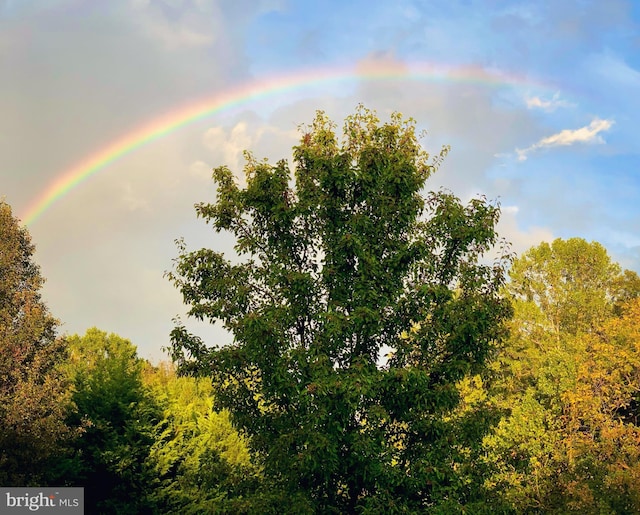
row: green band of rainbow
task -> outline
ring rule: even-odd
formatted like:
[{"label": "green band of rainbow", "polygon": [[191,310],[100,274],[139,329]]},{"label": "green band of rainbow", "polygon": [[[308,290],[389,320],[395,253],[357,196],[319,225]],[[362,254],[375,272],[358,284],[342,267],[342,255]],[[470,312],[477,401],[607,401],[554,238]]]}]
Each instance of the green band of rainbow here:
[{"label": "green band of rainbow", "polygon": [[197,120],[212,116],[220,112],[270,96],[286,93],[300,88],[350,80],[378,80],[401,79],[416,81],[477,84],[488,86],[523,85],[549,91],[549,87],[522,77],[491,72],[477,67],[463,67],[453,68],[427,64],[398,65],[386,62],[376,62],[356,68],[336,68],[308,71],[276,77],[250,83],[224,91],[210,98],[173,111],[144,125],[116,140],[85,159],[72,168],[61,173],[28,205],[22,217],[25,225],[31,225],[56,202],[89,178],[115,161],[141,147]]}]

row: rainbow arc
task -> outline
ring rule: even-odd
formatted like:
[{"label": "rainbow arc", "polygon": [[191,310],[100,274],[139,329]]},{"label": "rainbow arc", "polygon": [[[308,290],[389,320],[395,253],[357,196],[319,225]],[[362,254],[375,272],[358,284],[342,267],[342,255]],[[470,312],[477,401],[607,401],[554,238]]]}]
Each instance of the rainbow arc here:
[{"label": "rainbow arc", "polygon": [[183,106],[140,126],[86,157],[71,168],[58,174],[51,183],[30,202],[21,218],[26,225],[31,225],[46,211],[63,197],[93,176],[124,156],[190,123],[213,116],[218,113],[272,96],[284,94],[315,85],[321,86],[346,81],[366,80],[374,81],[400,79],[406,80],[451,83],[467,83],[491,87],[510,86],[525,86],[531,88],[549,90],[549,87],[518,75],[507,75],[477,67],[448,67],[424,63],[404,65],[383,61],[379,62],[366,62],[355,68],[339,68],[317,69],[282,75],[252,82],[221,92],[209,98]]}]

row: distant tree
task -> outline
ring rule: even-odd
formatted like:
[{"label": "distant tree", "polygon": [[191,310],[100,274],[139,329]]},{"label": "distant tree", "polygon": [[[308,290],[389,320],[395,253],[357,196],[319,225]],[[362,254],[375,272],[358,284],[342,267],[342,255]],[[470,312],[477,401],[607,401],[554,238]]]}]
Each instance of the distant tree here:
[{"label": "distant tree", "polygon": [[610,317],[595,333],[584,337],[584,353],[578,361],[576,387],[563,394],[565,434],[564,443],[569,464],[564,482],[566,499],[575,510],[581,512],[640,513],[640,299],[633,299],[620,307],[620,316]]},{"label": "distant tree", "polygon": [[169,274],[196,319],[219,321],[235,335],[232,345],[210,348],[179,324],[172,333],[173,356],[183,373],[213,375],[218,406],[229,409],[238,428],[248,436],[256,463],[264,472],[265,481],[253,504],[253,512],[328,513],[398,513],[434,511],[451,512],[472,497],[458,470],[466,462],[459,422],[448,417],[459,402],[458,382],[469,373],[481,370],[502,337],[511,306],[499,295],[508,258],[505,254],[489,265],[480,258],[497,242],[495,228],[500,208],[477,198],[465,206],[449,192],[423,193],[425,183],[446,153],[446,148],[431,162],[418,142],[413,123],[397,114],[382,125],[373,113],[362,108],[346,119],[343,142],[336,137],[333,124],[320,112],[294,151],[294,180],[284,159],[273,166],[246,155],[247,188],[238,188],[228,167],[213,170],[218,192],[215,204],[198,203],[196,212],[219,231],[229,231],[236,239],[237,256],[230,259],[210,249],[188,252],[182,242],[175,270]]},{"label": "distant tree", "polygon": [[496,467],[488,484],[519,513],[630,513],[640,511],[639,496],[632,486],[640,471],[636,465],[640,450],[640,442],[637,424],[640,359],[638,334],[632,325],[638,321],[637,297],[640,292],[638,275],[615,264],[602,245],[576,238],[560,239],[534,247],[515,260],[511,269],[508,289],[513,298],[514,316],[511,322],[511,335],[496,367],[498,378],[490,394],[491,402],[505,414],[485,443],[486,459]]},{"label": "distant tree", "polygon": [[142,381],[143,361],[138,357],[135,346],[124,338],[92,328],[83,336],[68,336],[70,355],[67,370],[73,384],[73,399],[78,409],[69,422],[84,425],[84,432],[74,443],[74,450],[61,469],[60,481],[66,484],[85,487],[85,502],[90,513],[136,514],[153,512],[154,506],[149,497],[154,475],[148,461],[150,449],[154,442],[154,428],[162,414],[159,407]]},{"label": "distant tree", "polygon": [[40,295],[44,280],[33,258],[34,248],[27,230],[13,215],[9,205],[0,200],[0,485],[41,486],[47,482],[47,461],[58,453],[73,431],[65,425],[65,418],[70,407],[68,384],[57,367],[65,358],[65,342],[55,337],[58,322],[49,312]]},{"label": "distant tree", "polygon": [[640,295],[640,280],[635,272],[627,271],[623,273],[619,265],[613,262],[602,245],[596,242],[588,242],[580,238],[571,238],[567,240],[557,239],[550,244],[546,242],[532,248],[514,262],[510,272],[509,289],[515,300],[528,302],[531,307],[536,306],[544,317],[545,322],[556,333],[562,332],[572,334],[579,332],[588,332],[612,314],[617,302],[629,300]]}]

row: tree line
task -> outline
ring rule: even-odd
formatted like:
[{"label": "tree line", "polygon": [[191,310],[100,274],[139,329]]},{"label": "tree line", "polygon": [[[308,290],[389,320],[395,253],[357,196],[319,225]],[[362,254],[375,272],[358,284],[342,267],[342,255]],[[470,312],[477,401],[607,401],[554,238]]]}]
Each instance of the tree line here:
[{"label": "tree line", "polygon": [[191,335],[179,321],[171,335],[170,364],[153,365],[139,358],[131,341],[92,327],[85,335],[57,335],[58,321],[50,314],[39,293],[43,283],[28,233],[3,201],[0,208],[0,484],[10,486],[84,486],[90,513],[631,513],[640,511],[640,277],[614,263],[602,245],[577,238],[541,243],[516,258],[495,231],[501,207],[480,197],[464,204],[449,191],[427,192],[428,182],[449,149],[429,157],[420,144],[414,121],[395,114],[385,124],[362,106],[345,121],[342,136],[322,112],[305,128],[290,165],[285,159],[273,165],[246,153],[246,183],[240,187],[228,167],[215,168],[216,199],[195,205],[197,213],[218,232],[230,233],[236,240],[234,256],[211,249],[189,250],[185,242],[177,239],[179,254],[167,276],[182,294],[190,316],[222,325],[233,334],[233,343],[221,347]]}]

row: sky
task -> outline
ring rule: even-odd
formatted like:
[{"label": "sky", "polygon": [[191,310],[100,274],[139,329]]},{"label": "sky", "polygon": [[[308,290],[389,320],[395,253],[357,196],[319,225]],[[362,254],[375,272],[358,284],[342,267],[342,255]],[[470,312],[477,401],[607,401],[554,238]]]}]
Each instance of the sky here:
[{"label": "sky", "polygon": [[[428,183],[430,189],[448,188],[465,201],[482,194],[503,206],[499,230],[517,253],[554,238],[579,237],[602,243],[621,266],[640,272],[640,2],[633,0],[423,0],[317,0],[0,0],[0,195],[27,226],[37,250],[35,257],[47,281],[42,294],[52,313],[62,321],[61,333],[76,334],[94,326],[130,339],[145,359],[163,360],[175,316],[186,318],[180,294],[164,276],[178,253],[174,240],[183,237],[190,251],[205,247],[232,253],[233,241],[195,218],[194,203],[215,201],[211,169],[225,163],[242,178],[243,149],[273,161],[288,158],[300,135],[298,126],[311,122],[318,108],[339,124],[360,103],[375,110],[383,121],[395,110],[414,118],[427,135],[422,143],[434,155],[444,143],[452,146],[449,156]],[[187,326],[211,344],[228,342],[231,337],[218,327],[188,321]]]}]

